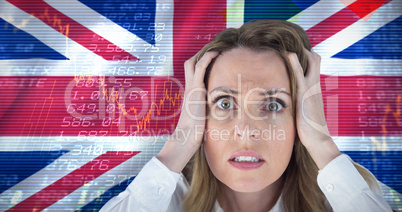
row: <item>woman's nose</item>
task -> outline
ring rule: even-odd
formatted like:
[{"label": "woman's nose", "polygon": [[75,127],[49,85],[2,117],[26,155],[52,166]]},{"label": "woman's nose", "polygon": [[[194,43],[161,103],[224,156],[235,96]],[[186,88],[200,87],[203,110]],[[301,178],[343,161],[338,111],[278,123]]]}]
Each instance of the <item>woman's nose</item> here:
[{"label": "woman's nose", "polygon": [[234,124],[234,139],[244,141],[242,140],[249,141],[254,141],[260,139],[261,134],[261,130],[258,126],[258,121],[256,120],[248,114],[244,113],[246,112],[241,112],[241,116],[237,116],[235,121]]}]

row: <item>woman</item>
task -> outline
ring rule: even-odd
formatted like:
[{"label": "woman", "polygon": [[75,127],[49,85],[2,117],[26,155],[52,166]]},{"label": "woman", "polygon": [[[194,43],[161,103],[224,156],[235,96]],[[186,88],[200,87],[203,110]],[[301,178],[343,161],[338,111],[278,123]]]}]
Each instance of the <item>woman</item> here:
[{"label": "woman", "polygon": [[186,88],[182,112],[176,129],[157,156],[151,159],[125,191],[111,200],[101,209],[104,211],[301,211],[392,211],[383,198],[376,179],[369,171],[350,160],[346,155],[342,155],[329,135],[325,119],[320,84],[320,57],[312,51],[307,35],[301,27],[286,21],[260,20],[248,22],[238,29],[231,28],[222,31],[196,55],[185,62]]}]

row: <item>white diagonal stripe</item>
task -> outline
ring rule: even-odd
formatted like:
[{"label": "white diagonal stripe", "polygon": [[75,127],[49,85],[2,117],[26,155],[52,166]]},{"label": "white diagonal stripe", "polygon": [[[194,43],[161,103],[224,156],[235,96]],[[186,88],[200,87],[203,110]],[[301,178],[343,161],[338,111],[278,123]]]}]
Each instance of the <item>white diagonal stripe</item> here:
[{"label": "white diagonal stripe", "polygon": [[115,168],[110,170],[104,174],[100,176],[95,180],[88,184],[81,187],[59,201],[47,208],[46,210],[55,212],[60,211],[60,208],[76,208],[84,206],[89,203],[99,195],[103,194],[103,192],[107,190],[132,177],[137,175],[145,164],[153,157],[153,154],[142,152],[128,160],[124,162]]},{"label": "white diagonal stripe", "polygon": [[[167,137],[161,137],[139,137],[134,141],[126,137],[111,137],[104,139],[97,139],[81,141],[77,141],[77,137],[72,137],[73,142],[60,141],[49,144],[49,141],[45,142],[41,142],[42,139],[37,140],[30,138],[25,138],[30,141],[31,146],[24,145],[24,142],[15,142],[19,137],[1,137],[0,142],[0,147],[1,151],[48,151],[69,150],[69,152],[60,157],[43,169],[39,171],[0,194],[0,211],[4,211],[24,200],[65,176],[85,164],[108,151],[141,151],[141,153],[128,160],[115,168],[110,170],[98,178],[95,183],[100,187],[102,186],[106,190],[116,185],[109,183],[111,179],[109,175],[136,175],[141,169],[145,163],[158,153],[163,146]],[[73,197],[78,198],[81,191],[85,189],[85,185],[64,199]],[[18,143],[10,148],[2,149],[9,144],[14,143]],[[78,202],[71,203],[72,207],[76,207]],[[45,145],[47,145],[53,148],[49,148]],[[90,201],[90,198],[84,201]],[[18,198],[14,197],[18,194]],[[44,145],[45,149],[41,148]],[[59,202],[56,204],[63,204]],[[75,194],[79,195],[74,197]]]},{"label": "white diagonal stripe", "polygon": [[[46,187],[51,184],[55,182],[76,169],[92,160],[99,155],[85,155],[78,157],[74,156],[71,152],[69,152],[60,157],[52,163],[47,166],[29,177],[22,181],[0,194],[0,211],[5,211],[22,201],[28,198]],[[16,194],[20,194],[18,198],[13,197]]]},{"label": "white diagonal stripe", "polygon": [[294,16],[288,20],[301,26],[304,30],[308,30],[309,29],[315,25],[328,18],[339,11],[343,9],[348,5],[356,0],[351,0],[353,1],[348,2],[349,4],[345,4],[338,0],[321,0],[302,11]]},{"label": "white diagonal stripe", "polygon": [[345,49],[390,22],[394,20],[402,15],[402,0],[394,0],[389,3],[381,7],[372,15],[368,21],[365,21],[361,19],[322,42],[314,47],[314,51],[318,53],[322,58],[329,58]]},{"label": "white diagonal stripe", "polygon": [[[156,42],[155,46],[148,44],[140,39],[133,42],[129,39],[135,39],[136,36],[105,18],[104,27],[98,25],[100,15],[80,3],[76,2],[76,6],[81,6],[88,9],[88,14],[93,16],[88,19],[82,19],[76,14],[71,12],[71,8],[67,7],[70,11],[66,10],[61,4],[68,5],[72,3],[68,1],[62,1],[50,2],[60,10],[71,13],[72,18],[77,18],[84,22],[84,26],[117,43],[124,49],[135,49],[134,45],[139,48],[133,54],[142,61],[107,61],[93,52],[61,34],[38,19],[28,14],[6,1],[0,1],[0,17],[37,38],[39,40],[53,49],[71,60],[26,59],[12,60],[0,60],[0,66],[3,67],[0,76],[105,76],[173,76],[172,54],[173,44],[173,2],[162,2],[172,6],[165,6],[166,11],[162,12],[157,11],[155,15],[155,23],[159,24],[165,29],[159,33],[161,40]],[[108,27],[110,27],[116,32],[110,32]]]},{"label": "white diagonal stripe", "polygon": [[[67,5],[65,1],[55,0],[46,0],[51,6],[73,19],[97,34],[139,58],[141,60],[148,61],[150,56],[149,52],[147,52],[150,46],[147,42],[115,23],[80,2],[76,0],[68,1]],[[155,23],[160,25],[162,27],[155,27],[155,32],[158,34],[163,34],[161,41],[157,40],[156,39],[155,44],[159,49],[158,54],[166,55],[169,60],[165,63],[169,65],[164,68],[170,72],[172,69],[171,65],[173,57],[172,53],[173,45],[173,38],[172,34],[173,30],[173,1],[163,1],[164,4],[169,4],[168,9],[155,12]],[[78,13],[76,8],[79,8]],[[81,15],[85,13],[85,16]]]}]

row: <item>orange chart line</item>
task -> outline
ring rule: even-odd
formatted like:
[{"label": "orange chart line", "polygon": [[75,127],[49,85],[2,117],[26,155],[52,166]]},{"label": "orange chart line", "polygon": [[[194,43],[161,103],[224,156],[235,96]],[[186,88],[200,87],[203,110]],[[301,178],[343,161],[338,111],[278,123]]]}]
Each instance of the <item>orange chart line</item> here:
[{"label": "orange chart line", "polygon": [[[147,124],[150,124],[151,116],[155,109],[157,115],[161,115],[161,110],[166,103],[164,102],[170,102],[170,107],[176,105],[177,101],[179,101],[184,98],[180,89],[178,93],[171,94],[172,86],[173,82],[169,80],[165,81],[164,82],[163,94],[162,99],[159,100],[159,103],[155,102],[151,102],[151,105],[146,114],[146,115],[141,118],[141,120],[138,120],[137,115],[137,108],[133,107],[126,109],[125,110],[124,105],[120,104],[120,97],[121,92],[119,92],[119,95],[114,95],[116,89],[113,87],[110,89],[105,88],[105,76],[99,77],[101,88],[102,93],[105,97],[105,99],[108,103],[112,102],[112,103],[116,102],[118,105],[118,110],[120,110],[123,115],[127,115],[129,112],[133,112],[136,120],[137,126],[137,133],[141,129],[147,129]],[[94,80],[94,77],[90,76],[74,76],[74,79],[78,85],[79,80]],[[170,83],[170,89],[166,87],[166,83]],[[158,93],[157,86],[156,87],[156,93]]]}]

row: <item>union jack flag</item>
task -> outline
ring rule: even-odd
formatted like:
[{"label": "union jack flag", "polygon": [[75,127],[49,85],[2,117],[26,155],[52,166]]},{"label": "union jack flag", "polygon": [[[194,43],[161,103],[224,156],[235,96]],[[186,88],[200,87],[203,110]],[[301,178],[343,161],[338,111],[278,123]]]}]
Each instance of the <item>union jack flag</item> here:
[{"label": "union jack flag", "polygon": [[291,21],[303,27],[309,36],[314,50],[322,56],[321,81],[326,117],[331,134],[340,149],[372,172],[378,179],[386,199],[394,210],[402,210],[402,162],[401,125],[402,69],[402,0],[296,0],[278,1],[240,0],[198,0],[192,1],[168,0],[0,0],[0,103],[0,211],[97,211],[110,199],[125,189],[146,162],[159,152],[167,138],[174,130],[178,120],[184,91],[184,74],[183,63],[197,52],[219,32],[227,27],[238,27],[244,22],[254,19],[278,19]]}]

